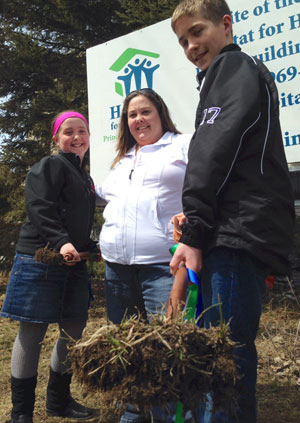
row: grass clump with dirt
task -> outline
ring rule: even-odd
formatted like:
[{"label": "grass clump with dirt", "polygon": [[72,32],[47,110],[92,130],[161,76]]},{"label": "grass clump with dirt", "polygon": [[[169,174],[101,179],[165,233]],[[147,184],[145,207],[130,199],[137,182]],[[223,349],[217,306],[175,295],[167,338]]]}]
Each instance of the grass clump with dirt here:
[{"label": "grass clump with dirt", "polygon": [[145,322],[141,317],[132,317],[118,325],[108,324],[98,329],[90,338],[82,340],[71,348],[70,354],[73,364],[73,370],[78,382],[85,387],[87,392],[102,392],[111,403],[120,398],[118,407],[122,409],[126,408],[128,404],[132,404],[147,414],[153,405],[166,408],[168,402],[181,401],[186,409],[197,409],[199,405],[199,399],[205,399],[207,393],[212,393],[214,401],[215,411],[220,408],[225,409],[229,414],[233,412],[235,402],[237,373],[233,358],[235,344],[229,339],[227,326],[212,328],[208,330],[199,328],[192,322],[185,320],[183,313],[174,320],[168,320],[163,316],[153,316],[150,323]]}]

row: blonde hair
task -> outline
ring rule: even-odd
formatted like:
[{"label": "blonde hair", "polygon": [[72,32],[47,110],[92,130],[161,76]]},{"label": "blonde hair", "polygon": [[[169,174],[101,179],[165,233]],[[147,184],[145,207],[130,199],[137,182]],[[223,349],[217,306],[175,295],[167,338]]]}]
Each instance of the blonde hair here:
[{"label": "blonde hair", "polygon": [[175,26],[178,19],[183,16],[192,16],[201,13],[202,17],[216,24],[220,23],[224,15],[230,15],[230,9],[228,5],[225,0],[183,0],[175,9],[172,16],[171,21],[171,25],[174,32],[175,32]]},{"label": "blonde hair", "polygon": [[120,124],[118,133],[117,144],[116,148],[117,154],[113,162],[111,167],[113,167],[122,159],[129,149],[133,147],[136,143],[136,141],[130,132],[128,124],[128,109],[130,101],[134,98],[141,95],[146,97],[153,104],[157,111],[161,120],[162,128],[164,133],[168,131],[172,132],[176,134],[180,134],[171,119],[168,108],[162,98],[153,90],[148,88],[143,88],[145,89],[136,90],[132,92],[125,98],[121,114]]}]

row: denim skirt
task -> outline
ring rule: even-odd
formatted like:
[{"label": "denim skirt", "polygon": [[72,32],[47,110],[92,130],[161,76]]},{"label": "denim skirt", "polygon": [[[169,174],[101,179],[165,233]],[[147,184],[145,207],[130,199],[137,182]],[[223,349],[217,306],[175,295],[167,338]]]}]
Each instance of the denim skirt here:
[{"label": "denim skirt", "polygon": [[5,317],[20,321],[38,323],[51,323],[60,322],[64,320],[79,319],[87,319],[89,298],[89,278],[85,262],[79,262],[75,266],[57,265],[49,265],[36,261],[32,255],[17,253],[15,258],[0,317]]}]

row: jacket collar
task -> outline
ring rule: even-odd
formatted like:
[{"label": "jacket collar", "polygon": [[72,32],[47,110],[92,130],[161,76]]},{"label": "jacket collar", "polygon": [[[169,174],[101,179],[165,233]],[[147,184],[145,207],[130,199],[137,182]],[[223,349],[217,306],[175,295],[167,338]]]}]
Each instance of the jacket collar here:
[{"label": "jacket collar", "polygon": [[[219,54],[225,53],[231,51],[241,51],[241,48],[236,44],[230,43],[232,44],[227,45],[221,50]],[[198,89],[199,89],[208,69],[205,70],[200,72],[199,72],[196,77],[197,81],[199,85]]]},{"label": "jacket collar", "polygon": [[66,158],[68,160],[75,166],[78,168],[84,168],[84,167],[87,163],[87,159],[85,155],[81,165],[79,154],[78,156],[76,153],[68,152],[64,152],[61,150],[59,150],[59,154]]},{"label": "jacket collar", "polygon": [[[172,142],[171,132],[168,131],[164,133],[164,134],[158,141],[152,144],[146,145],[145,147],[162,145],[171,144]],[[136,145],[135,145],[127,151],[125,155],[126,156],[131,156],[135,155]]]}]

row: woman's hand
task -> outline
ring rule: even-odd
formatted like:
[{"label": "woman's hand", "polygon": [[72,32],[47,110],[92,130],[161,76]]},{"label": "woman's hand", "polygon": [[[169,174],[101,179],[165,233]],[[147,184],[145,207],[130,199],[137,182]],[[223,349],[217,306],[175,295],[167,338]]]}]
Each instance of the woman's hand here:
[{"label": "woman's hand", "polygon": [[184,308],[186,298],[187,280],[187,272],[185,267],[182,263],[177,270],[175,275],[173,284],[167,304],[166,315],[167,318],[173,318],[177,316],[179,310],[183,310]]},{"label": "woman's hand", "polygon": [[182,213],[180,213],[172,217],[171,221],[174,225],[175,223],[175,219],[180,227],[186,222],[186,216]]},{"label": "woman's hand", "polygon": [[176,243],[178,243],[180,240],[182,234],[181,227],[186,221],[186,216],[182,213],[180,213],[172,217],[171,222],[173,225],[173,238]]}]

